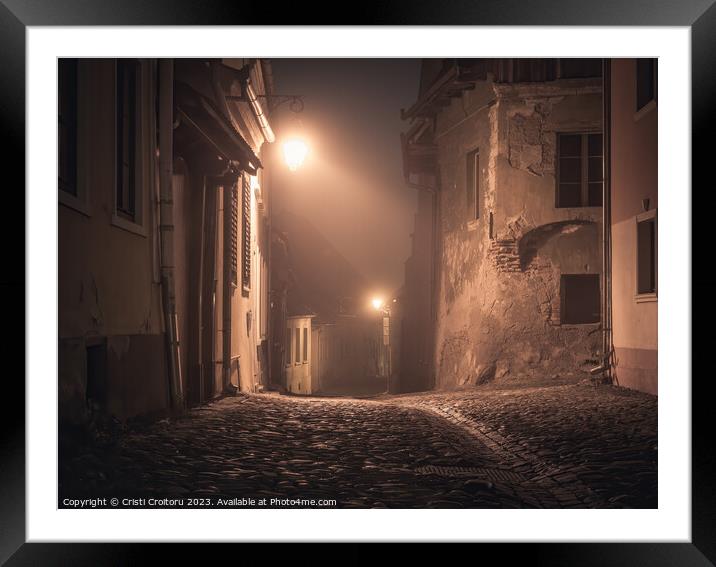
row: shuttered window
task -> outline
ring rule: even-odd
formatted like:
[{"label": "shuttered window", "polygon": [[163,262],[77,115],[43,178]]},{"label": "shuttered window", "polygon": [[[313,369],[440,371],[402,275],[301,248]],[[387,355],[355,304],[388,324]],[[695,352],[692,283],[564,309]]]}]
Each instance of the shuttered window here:
[{"label": "shuttered window", "polygon": [[242,178],[242,284],[245,290],[250,289],[251,267],[251,191],[248,176],[244,175]]},{"label": "shuttered window", "polygon": [[231,281],[234,286],[238,286],[238,247],[239,231],[238,227],[239,221],[239,207],[238,188],[236,184],[231,187],[231,210],[230,214],[231,232],[230,252],[231,256]]}]

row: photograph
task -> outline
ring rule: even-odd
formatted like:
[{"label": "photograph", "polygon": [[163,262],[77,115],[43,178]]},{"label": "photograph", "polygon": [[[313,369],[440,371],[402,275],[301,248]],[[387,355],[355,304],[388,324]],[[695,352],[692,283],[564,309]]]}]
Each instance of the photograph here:
[{"label": "photograph", "polygon": [[57,58],[57,509],[251,509],[658,509],[658,432],[659,161],[659,59],[639,57],[577,58],[565,47],[562,58],[298,57]]},{"label": "photograph", "polygon": [[0,565],[139,565],[152,562],[150,548],[192,564],[218,561],[205,544],[269,543],[274,558],[281,544],[347,543],[349,560],[365,563],[373,543],[471,543],[489,561],[560,567],[716,565],[716,460],[707,365],[714,308],[707,298],[716,285],[709,272],[711,192],[706,171],[716,118],[716,0],[594,2],[570,0],[361,4],[336,19],[332,10],[249,2],[149,2],[0,0],[0,103],[6,176],[2,298],[8,332],[0,346],[5,362],[21,361],[19,372],[6,367],[0,448]]}]

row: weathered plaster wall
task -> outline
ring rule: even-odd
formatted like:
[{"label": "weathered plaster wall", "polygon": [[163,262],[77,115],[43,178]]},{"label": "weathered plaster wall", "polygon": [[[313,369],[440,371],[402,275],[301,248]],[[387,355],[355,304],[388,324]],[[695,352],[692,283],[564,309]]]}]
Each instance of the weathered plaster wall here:
[{"label": "weathered plaster wall", "polygon": [[612,63],[612,264],[612,291],[613,339],[616,356],[615,373],[619,384],[656,394],[658,389],[657,369],[658,335],[657,296],[637,298],[636,287],[636,217],[644,212],[641,200],[649,198],[649,211],[658,211],[658,109],[654,103],[637,115],[635,106],[636,96],[636,61],[632,59],[614,59]]},{"label": "weathered plaster wall", "polygon": [[[58,264],[59,404],[61,420],[80,422],[87,418],[86,394],[87,386],[87,346],[91,344],[105,345],[107,355],[106,376],[109,399],[114,401],[107,409],[121,419],[167,407],[167,380],[165,372],[156,234],[153,201],[153,161],[145,158],[141,162],[141,223],[133,232],[121,226],[114,219],[115,192],[114,60],[80,60],[78,98],[78,191],[81,196],[75,206],[61,199],[58,209]],[[147,62],[142,73],[142,124],[143,156],[153,156],[151,114],[151,73]],[[138,393],[143,387],[148,392],[144,398]]]},{"label": "weathered plaster wall", "polygon": [[[489,86],[492,97],[487,96],[487,86],[469,92],[455,101],[438,119],[441,183],[440,203],[441,237],[441,273],[435,359],[438,387],[448,388],[496,380],[516,380],[536,372],[551,376],[567,374],[592,364],[600,344],[599,325],[560,326],[560,274],[565,273],[601,274],[600,224],[602,207],[555,208],[555,152],[557,131],[600,131],[601,105],[598,83],[565,81],[563,86],[533,84]],[[466,153],[480,148],[480,219],[467,221]],[[490,238],[490,212],[493,216],[493,234]]]}]

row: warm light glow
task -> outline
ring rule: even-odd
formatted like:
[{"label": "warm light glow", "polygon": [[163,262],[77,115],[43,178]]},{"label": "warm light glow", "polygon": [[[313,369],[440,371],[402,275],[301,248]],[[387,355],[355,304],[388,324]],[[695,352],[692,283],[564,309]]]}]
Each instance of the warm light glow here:
[{"label": "warm light glow", "polygon": [[283,144],[283,152],[285,161],[291,171],[295,171],[302,165],[309,151],[308,146],[305,141],[298,139],[288,139]]},{"label": "warm light glow", "polygon": [[382,308],[383,304],[384,303],[382,299],[378,298],[374,298],[371,302],[373,307],[375,310],[379,310]]}]

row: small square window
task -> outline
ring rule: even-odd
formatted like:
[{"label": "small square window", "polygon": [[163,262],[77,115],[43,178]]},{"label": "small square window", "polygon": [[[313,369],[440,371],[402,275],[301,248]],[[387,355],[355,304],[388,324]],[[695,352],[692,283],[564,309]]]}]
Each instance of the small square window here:
[{"label": "small square window", "polygon": [[560,291],[561,299],[561,324],[586,324],[597,323],[601,320],[600,279],[599,274],[562,274],[561,279]]}]

